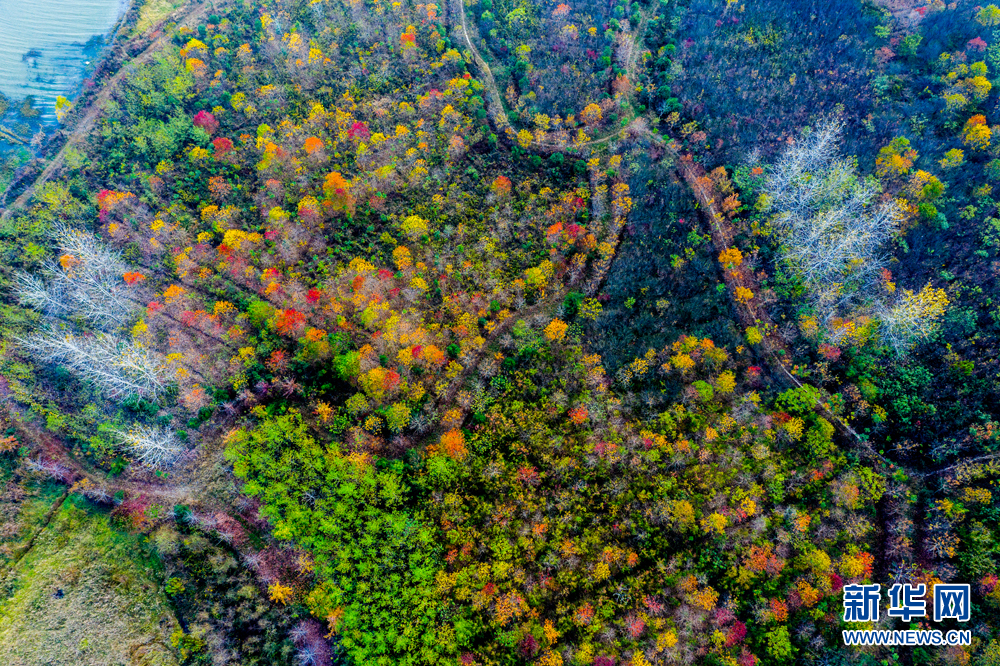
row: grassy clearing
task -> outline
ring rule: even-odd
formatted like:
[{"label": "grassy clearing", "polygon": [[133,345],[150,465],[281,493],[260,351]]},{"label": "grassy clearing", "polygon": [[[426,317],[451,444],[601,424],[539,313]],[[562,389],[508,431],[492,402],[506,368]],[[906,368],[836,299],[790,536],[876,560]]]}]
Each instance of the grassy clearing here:
[{"label": "grassy clearing", "polygon": [[135,27],[131,36],[140,35],[161,21],[168,15],[183,5],[186,0],[148,0],[142,7],[140,11],[140,17]]},{"label": "grassy clearing", "polygon": [[176,666],[177,662],[169,638],[178,623],[161,590],[161,564],[143,543],[143,537],[129,535],[114,528],[106,515],[88,512],[71,498],[66,501],[47,528],[39,534],[32,548],[0,584],[0,649],[4,663],[13,666],[42,664],[84,666]]}]

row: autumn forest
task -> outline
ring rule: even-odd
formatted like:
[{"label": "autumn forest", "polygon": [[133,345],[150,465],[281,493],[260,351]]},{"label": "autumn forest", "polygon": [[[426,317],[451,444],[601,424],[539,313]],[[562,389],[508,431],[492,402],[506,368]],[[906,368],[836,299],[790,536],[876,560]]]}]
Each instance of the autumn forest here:
[{"label": "autumn forest", "polygon": [[[1000,68],[1000,7],[963,0],[759,0],[443,0],[143,0],[133,3],[76,94],[59,98],[47,136],[0,159],[0,664],[18,665],[241,666],[303,665],[610,666],[914,665],[1000,666],[1000,488],[1000,280]],[[845,586],[970,584],[971,620],[898,620],[885,614],[874,624],[845,621]],[[868,628],[970,630],[968,646],[845,647],[843,630]]]}]

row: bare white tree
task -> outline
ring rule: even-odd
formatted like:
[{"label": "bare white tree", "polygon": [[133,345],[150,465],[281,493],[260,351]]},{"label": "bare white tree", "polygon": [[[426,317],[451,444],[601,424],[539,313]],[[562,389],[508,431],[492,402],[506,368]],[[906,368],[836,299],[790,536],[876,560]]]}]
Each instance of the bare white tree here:
[{"label": "bare white tree", "polygon": [[69,313],[69,309],[65,300],[58,295],[55,290],[48,285],[46,281],[35,275],[18,271],[14,276],[12,282],[13,293],[17,298],[21,305],[30,307],[50,316],[62,316]]},{"label": "bare white tree", "polygon": [[36,459],[28,459],[25,464],[30,470],[44,473],[55,479],[63,481],[68,481],[72,476],[72,472],[58,461],[50,460],[46,461],[40,457]]},{"label": "bare white tree", "polygon": [[153,399],[165,389],[166,379],[161,362],[146,348],[118,332],[133,322],[138,308],[123,277],[129,268],[118,253],[84,231],[63,225],[54,229],[53,240],[61,255],[59,263],[48,266],[41,276],[24,273],[15,274],[12,290],[21,303],[52,317],[80,317],[101,331],[91,336],[83,336],[51,330],[31,335],[19,341],[40,361],[63,364],[75,375],[100,387],[109,398],[121,398],[134,394]]},{"label": "bare white tree", "polygon": [[45,280],[33,275],[22,273],[15,276],[13,289],[20,302],[52,316],[78,315],[104,330],[116,330],[131,322],[137,307],[122,276],[130,269],[118,253],[82,230],[61,225],[53,234],[54,241],[61,254],[61,266],[50,265],[44,270]]},{"label": "bare white tree", "polygon": [[148,398],[156,398],[166,389],[166,375],[163,365],[143,346],[128,339],[105,333],[86,336],[51,331],[34,334],[18,341],[40,361],[62,364],[80,379],[94,383],[110,398],[119,399],[133,394]]},{"label": "bare white tree", "polygon": [[881,339],[899,355],[905,354],[919,339],[928,337],[936,330],[948,306],[948,299],[944,291],[928,285],[917,294],[907,289],[891,298],[876,288],[887,262],[886,243],[897,234],[902,215],[896,201],[876,202],[880,190],[875,180],[859,178],[855,162],[839,156],[838,147],[843,125],[836,121],[826,121],[802,136],[798,142],[786,150],[768,176],[764,193],[770,209],[775,212],[774,225],[781,239],[784,257],[803,280],[824,322],[854,306],[862,305],[879,320]]},{"label": "bare white tree", "polygon": [[764,193],[771,208],[775,213],[774,224],[783,244],[784,257],[804,281],[820,313],[826,321],[837,315],[843,307],[866,296],[871,286],[876,283],[887,260],[885,245],[897,232],[901,214],[896,202],[875,203],[879,188],[875,180],[859,178],[854,161],[839,157],[838,146],[843,124],[828,120],[802,136],[798,142],[786,150],[769,174]]},{"label": "bare white tree", "polygon": [[172,431],[159,427],[137,424],[127,431],[116,431],[115,433],[130,449],[130,453],[135,456],[138,461],[149,467],[159,467],[166,466],[174,462],[184,449]]}]

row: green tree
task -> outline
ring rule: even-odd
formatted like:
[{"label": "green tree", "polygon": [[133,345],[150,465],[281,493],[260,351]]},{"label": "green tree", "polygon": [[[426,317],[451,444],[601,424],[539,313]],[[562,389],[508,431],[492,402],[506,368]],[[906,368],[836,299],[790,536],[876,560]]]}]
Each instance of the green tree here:
[{"label": "green tree", "polygon": [[793,656],[795,650],[790,641],[789,633],[787,627],[782,625],[766,633],[765,637],[767,645],[766,649],[769,655],[777,662],[788,662]]}]

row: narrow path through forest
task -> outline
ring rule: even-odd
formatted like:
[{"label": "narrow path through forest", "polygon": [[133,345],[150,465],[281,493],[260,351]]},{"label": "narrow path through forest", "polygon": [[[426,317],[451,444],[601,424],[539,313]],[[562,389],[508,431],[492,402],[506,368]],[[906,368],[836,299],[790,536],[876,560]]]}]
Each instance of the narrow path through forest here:
[{"label": "narrow path through forest", "polygon": [[[762,350],[772,373],[791,386],[802,388],[802,383],[790,373],[780,357],[791,358],[791,351],[778,334],[768,314],[755,297],[742,304],[735,296],[737,287],[749,288],[754,295],[759,294],[759,286],[752,271],[728,271],[719,266],[743,329],[759,325],[764,335]],[[666,148],[679,165],[678,172],[691,189],[703,212],[707,216],[714,247],[717,255],[729,248],[735,233],[725,216],[718,209],[712,196],[699,180],[705,176],[704,169],[689,159],[682,159],[674,147],[659,135],[646,131],[645,136]],[[496,108],[491,116],[500,130],[510,127],[501,96],[491,69],[469,37],[464,2],[456,0],[463,38],[481,72],[490,96]],[[866,457],[876,460],[884,470],[891,464],[849,425],[817,401],[816,408],[860,449]],[[602,144],[621,136],[632,127],[627,125],[614,133],[599,139],[568,146],[532,142],[534,148],[568,150]],[[633,73],[642,32],[646,19],[645,15],[634,37],[633,47],[629,54],[628,75]],[[465,369],[464,375],[472,371],[482,358],[481,353],[475,362]],[[618,240],[617,236],[614,245],[617,255]],[[448,394],[454,396],[454,387]]]},{"label": "narrow path through forest", "polygon": [[[471,40],[467,26],[465,8],[463,0],[453,0],[458,10],[462,35],[476,65],[480,69],[485,80],[484,84],[492,98],[495,109],[491,116],[499,131],[513,129],[506,115],[506,110],[491,68]],[[556,144],[532,140],[531,146],[544,152],[566,151],[570,152],[577,149],[600,145],[621,137],[630,130],[632,124],[626,123],[623,127],[601,138],[578,143],[566,144]],[[643,18],[637,31],[632,36],[633,46],[630,50],[630,58],[626,66],[627,78],[631,78],[637,63],[635,54],[641,41],[641,31],[646,25],[646,16],[643,12]],[[637,117],[633,114],[633,122]]]},{"label": "narrow path through forest", "polygon": [[[687,155],[677,160],[679,173],[688,185],[699,204],[699,208],[708,222],[717,264],[731,298],[734,310],[742,328],[757,327],[763,337],[759,349],[772,373],[776,378],[790,388],[802,388],[803,384],[785,367],[792,360],[792,350],[780,335],[759,297],[760,285],[755,273],[745,266],[742,270],[729,270],[719,262],[718,257],[732,246],[736,233],[731,221],[717,206],[714,192],[706,188],[713,183],[705,174],[705,170]],[[820,400],[815,400],[814,408],[836,427],[841,434],[863,458],[873,463],[881,476],[888,477],[892,472],[892,464],[873,448],[868,440],[862,437],[846,422],[831,412]],[[878,526],[879,538],[877,544],[881,574],[887,575],[890,561],[895,561],[888,552],[890,515],[888,510],[889,500],[884,498],[875,507],[875,521]],[[737,295],[740,288],[750,290],[752,297],[740,299]]]},{"label": "narrow path through forest", "polygon": [[[802,382],[789,372],[786,365],[792,358],[791,350],[777,332],[777,328],[759,299],[760,285],[754,272],[750,270],[734,271],[719,265],[719,270],[727,287],[742,328],[758,327],[763,337],[761,349],[772,372],[785,382],[796,388],[802,388]],[[705,170],[689,158],[679,157],[677,161],[679,173],[689,186],[708,222],[716,258],[732,246],[735,231],[729,220],[718,208],[713,193],[705,188]],[[825,405],[817,401],[816,408],[869,457],[886,466],[888,462],[882,455],[874,451],[868,441],[863,438],[849,425],[830,411]],[[750,290],[754,297],[740,301],[737,295],[740,288]]]}]

